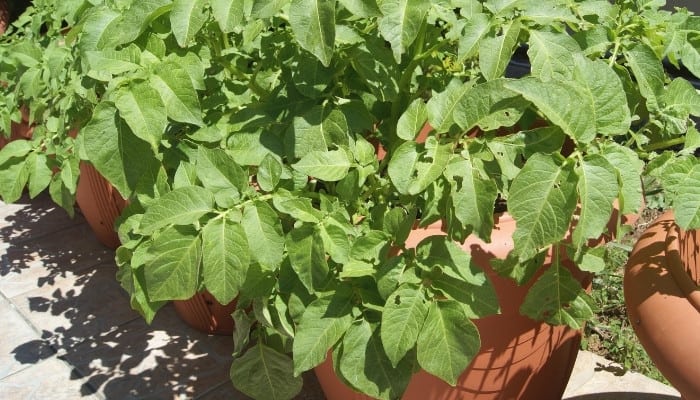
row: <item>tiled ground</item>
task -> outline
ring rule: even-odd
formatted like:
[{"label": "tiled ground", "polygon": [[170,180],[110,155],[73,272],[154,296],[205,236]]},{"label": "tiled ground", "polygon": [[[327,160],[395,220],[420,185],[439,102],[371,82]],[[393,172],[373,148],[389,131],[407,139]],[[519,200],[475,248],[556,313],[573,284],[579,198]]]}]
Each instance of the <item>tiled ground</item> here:
[{"label": "tiled ground", "polygon": [[[3,321],[0,338],[0,399],[14,400],[49,399],[55,400],[192,399],[212,400],[225,399],[238,400],[247,398],[233,388],[228,378],[232,346],[230,337],[204,335],[189,328],[180,321],[170,305],[158,312],[152,325],[147,325],[129,306],[128,299],[116,281],[113,252],[98,244],[81,216],[70,219],[64,211],[54,206],[45,195],[31,201],[25,199],[14,205],[0,204],[0,317]],[[616,375],[607,362],[588,353],[581,353],[578,365],[565,396],[569,400],[673,400],[679,398],[674,390],[635,374]],[[313,375],[305,375],[305,387],[297,399],[322,400],[323,396]]]}]

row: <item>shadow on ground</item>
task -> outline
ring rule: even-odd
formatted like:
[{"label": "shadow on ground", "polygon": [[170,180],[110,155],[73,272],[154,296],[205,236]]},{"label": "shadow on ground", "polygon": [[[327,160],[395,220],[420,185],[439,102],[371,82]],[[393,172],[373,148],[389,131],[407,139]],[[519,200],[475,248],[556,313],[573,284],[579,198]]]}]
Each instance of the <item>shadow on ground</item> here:
[{"label": "shadow on ground", "polygon": [[[97,242],[81,216],[70,219],[66,212],[52,204],[46,196],[28,202],[26,198],[14,205],[3,206],[0,218],[0,291],[13,302],[24,316],[40,332],[41,340],[29,340],[11,351],[15,359],[22,364],[35,364],[42,360],[56,355],[73,366],[78,374],[70,377],[54,377],[58,381],[65,379],[83,379],[81,394],[85,396],[97,392],[107,399],[163,399],[182,398],[213,399],[247,399],[233,388],[228,378],[231,359],[232,341],[230,337],[204,335],[184,325],[169,305],[160,310],[152,325],[147,325],[141,317],[130,308],[126,293],[120,288],[115,276],[114,253]],[[323,399],[315,379],[306,377],[307,384],[299,399]]]}]

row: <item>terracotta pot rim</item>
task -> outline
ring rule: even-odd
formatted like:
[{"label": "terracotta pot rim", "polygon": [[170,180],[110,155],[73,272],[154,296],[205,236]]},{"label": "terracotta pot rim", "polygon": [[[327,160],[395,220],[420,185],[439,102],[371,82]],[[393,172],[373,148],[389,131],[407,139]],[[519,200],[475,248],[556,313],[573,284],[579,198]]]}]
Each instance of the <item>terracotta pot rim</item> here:
[{"label": "terracotta pot rim", "polygon": [[665,241],[665,253],[667,270],[673,277],[675,281],[690,303],[700,312],[700,289],[686,272],[684,263],[681,257],[681,242],[685,233],[675,222],[673,210],[668,210],[657,220],[660,221],[668,219],[671,223],[670,227],[667,231]]}]

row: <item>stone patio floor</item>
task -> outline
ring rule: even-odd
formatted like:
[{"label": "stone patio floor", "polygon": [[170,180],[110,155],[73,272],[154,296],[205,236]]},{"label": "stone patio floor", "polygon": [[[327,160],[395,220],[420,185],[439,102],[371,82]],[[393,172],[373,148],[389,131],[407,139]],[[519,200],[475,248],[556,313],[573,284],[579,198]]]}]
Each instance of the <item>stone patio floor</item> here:
[{"label": "stone patio floor", "polygon": [[[49,399],[54,400],[197,399],[204,400],[227,399],[236,400],[248,398],[233,388],[228,378],[232,345],[230,337],[204,335],[187,327],[177,316],[171,306],[163,307],[150,327],[130,308],[128,298],[115,279],[114,253],[97,242],[81,215],[71,219],[44,194],[33,200],[25,198],[14,204],[0,204],[0,315],[3,321],[0,339],[0,399],[9,400]],[[670,400],[681,398],[674,389],[635,373],[627,372],[615,364],[589,352],[580,352],[575,369],[564,397],[568,400]],[[320,400],[324,397],[313,374],[304,375],[304,389],[297,399]]]}]

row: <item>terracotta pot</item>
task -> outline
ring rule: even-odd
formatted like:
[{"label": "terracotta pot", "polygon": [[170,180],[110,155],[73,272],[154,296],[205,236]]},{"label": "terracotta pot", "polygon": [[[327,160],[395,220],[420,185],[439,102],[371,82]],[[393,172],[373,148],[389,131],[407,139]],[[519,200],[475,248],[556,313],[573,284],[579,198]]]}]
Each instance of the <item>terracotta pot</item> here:
[{"label": "terracotta pot", "polygon": [[114,227],[115,222],[127,204],[126,200],[122,198],[118,191],[89,163],[81,162],[80,167],[80,174],[76,194],[76,201],[82,213],[99,241],[106,246],[113,249],[119,247],[120,241]]},{"label": "terracotta pot", "polygon": [[6,29],[10,22],[10,10],[9,5],[7,0],[0,0],[0,34],[4,33]]},{"label": "terracotta pot", "polygon": [[659,370],[682,395],[684,399],[700,399],[700,286],[700,238],[697,231],[683,231],[675,224],[672,212],[666,212],[655,221],[642,235],[636,244],[626,266],[624,281],[624,292],[628,315],[640,342]]},{"label": "terracotta pot", "polygon": [[236,300],[226,305],[221,305],[209,292],[205,291],[197,294],[190,299],[173,301],[177,314],[191,327],[205,333],[223,335],[232,335],[234,324],[231,314],[235,311],[236,304]]},{"label": "terracotta pot", "polygon": [[[504,258],[513,247],[512,233],[515,229],[515,221],[507,214],[501,214],[497,217],[491,243],[484,243],[472,234],[463,245],[477,265],[485,270],[495,287],[501,306],[502,313],[474,321],[478,328],[482,341],[481,350],[459,379],[456,388],[423,371],[415,373],[402,399],[428,400],[485,399],[561,399],[578,353],[581,336],[581,332],[564,326],[553,326],[522,316],[518,310],[531,285],[518,286],[513,280],[498,276],[491,268],[490,261],[494,258]],[[333,372],[332,362],[329,357],[315,372],[328,400],[353,399],[369,399],[345,386]],[[440,223],[413,231],[406,243],[407,247],[415,247],[425,236],[442,235],[442,227]],[[562,259],[562,263],[571,269],[584,286],[590,286],[590,277],[578,271],[568,259]],[[545,263],[551,264],[551,253]]]}]

